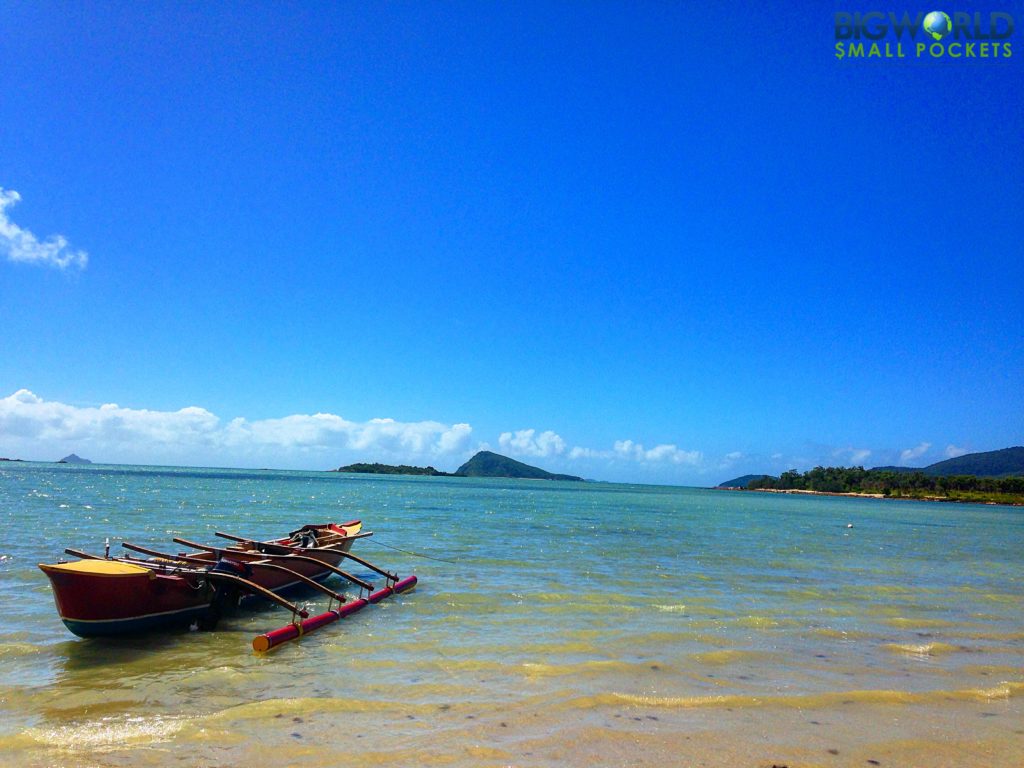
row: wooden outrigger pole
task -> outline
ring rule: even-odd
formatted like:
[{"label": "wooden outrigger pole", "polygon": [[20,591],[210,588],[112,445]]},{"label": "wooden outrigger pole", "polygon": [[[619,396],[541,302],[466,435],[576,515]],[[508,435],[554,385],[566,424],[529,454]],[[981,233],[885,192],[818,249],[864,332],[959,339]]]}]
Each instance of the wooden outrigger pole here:
[{"label": "wooden outrigger pole", "polygon": [[[272,554],[260,552],[258,560],[245,560],[246,565],[261,564],[268,560],[288,560],[315,564],[350,581],[366,591],[372,591],[372,584],[350,574],[322,560],[295,552],[287,554]],[[223,556],[230,557],[234,555],[252,556],[257,553],[218,548],[193,542],[180,538],[174,538],[173,541],[182,545]],[[344,554],[336,551],[330,553],[334,555]]]},{"label": "wooden outrigger pole", "polygon": [[[288,573],[292,577],[297,579],[310,588],[320,591],[342,604],[348,600],[345,596],[330,589],[323,584],[300,573],[280,565],[259,561],[247,563],[247,565],[267,569],[273,569]],[[168,564],[128,557],[119,558],[128,563],[154,569],[167,569]],[[101,560],[109,558],[75,549],[67,548],[65,553],[84,559]],[[188,561],[184,558],[178,558],[167,555],[164,559],[170,559],[176,562],[195,565],[197,561]],[[206,575],[207,569],[192,568],[192,571],[199,575]]]},{"label": "wooden outrigger pole", "polygon": [[176,536],[173,541],[181,545],[222,556],[242,553],[252,556],[258,552],[262,560],[246,560],[245,565],[257,567],[270,564],[263,559],[303,561],[311,561],[323,566],[365,589],[369,594],[347,603],[341,598],[337,609],[329,607],[324,613],[310,617],[303,616],[303,621],[294,621],[276,630],[259,635],[253,639],[253,647],[255,652],[266,652],[286,642],[299,638],[322,627],[353,614],[370,604],[375,604],[391,596],[413,589],[419,581],[415,575],[402,579],[395,573],[383,569],[364,559],[346,552],[332,551],[331,555],[339,555],[355,562],[385,577],[385,586],[374,592],[370,584],[305,553],[316,549],[280,544],[272,544],[223,532],[215,531],[216,536],[253,547],[253,550],[232,550],[200,544]]},{"label": "wooden outrigger pole", "polygon": [[[205,568],[194,568],[196,573],[212,581],[219,581],[237,586],[288,609],[298,616],[307,617],[307,612],[263,586],[241,576],[220,571],[214,570],[216,562],[198,561],[187,557],[163,553],[126,542],[121,542],[124,548],[174,562],[185,563],[194,567],[201,564],[212,566]],[[135,564],[142,564],[147,561],[130,560]],[[306,578],[300,574],[291,573],[300,579]],[[153,567],[159,567],[160,563],[154,563]],[[333,596],[334,592],[328,592]]]},{"label": "wooden outrigger pole", "polygon": [[[388,597],[414,588],[418,581],[415,575],[402,579],[395,573],[385,570],[366,560],[347,552],[337,551],[331,553],[351,560],[385,577],[385,587],[369,594],[344,605],[298,622],[294,622],[279,629],[257,636],[253,641],[253,649],[258,652],[266,652],[283,643],[301,637],[326,625],[357,612],[369,604],[375,604]],[[310,548],[280,544],[271,544],[215,530],[216,536],[253,547],[266,557],[295,558],[306,558],[302,553],[314,550]],[[197,546],[193,543],[180,539],[173,540],[187,546]],[[358,534],[365,537],[371,534]],[[357,581],[361,586],[366,583]],[[212,552],[216,548],[208,548]],[[342,572],[346,577],[353,578]]]},{"label": "wooden outrigger pole", "polygon": [[308,617],[308,612],[262,586],[242,577],[232,574],[211,570],[205,571],[205,577],[210,580],[224,582],[241,587],[290,610],[295,615],[304,618]]},{"label": "wooden outrigger pole", "polygon": [[[354,561],[392,581],[398,581],[398,576],[383,569],[349,552],[335,551],[331,553]],[[267,546],[261,542],[221,532],[215,531],[214,535],[230,540],[246,544]],[[300,552],[309,551],[308,548],[275,544],[269,546],[281,550],[293,552]],[[180,539],[174,539],[175,542],[185,544],[189,546],[195,546]],[[359,534],[366,537],[371,534]]]}]

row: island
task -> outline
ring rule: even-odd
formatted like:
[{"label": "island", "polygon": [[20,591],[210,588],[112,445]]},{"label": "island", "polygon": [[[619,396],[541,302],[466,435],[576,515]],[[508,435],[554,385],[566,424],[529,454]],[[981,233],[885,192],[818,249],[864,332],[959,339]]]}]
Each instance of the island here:
[{"label": "island", "polygon": [[1024,504],[1024,446],[972,454],[939,462],[923,468],[883,467],[868,469],[861,467],[817,467],[802,473],[792,469],[777,477],[770,475],[748,475],[725,482],[717,488],[728,490],[745,490],[784,493],[862,496],[881,498],[898,498],[937,501],[952,501],[1020,505]]},{"label": "island", "polygon": [[453,475],[463,477],[485,477],[554,480],[584,482],[583,478],[564,474],[555,474],[489,451],[480,451],[460,467]]},{"label": "island", "polygon": [[451,476],[450,473],[440,471],[431,466],[421,467],[406,465],[389,465],[378,463],[354,463],[331,471],[350,473],[397,475],[442,476]]},{"label": "island", "polygon": [[564,474],[556,474],[489,451],[480,451],[453,473],[443,472],[431,466],[421,467],[406,465],[391,465],[379,463],[356,463],[340,467],[334,472],[392,475],[408,475],[450,477],[479,477],[575,481],[584,482],[583,478]]},{"label": "island", "polygon": [[73,453],[56,462],[63,464],[92,464],[91,460],[80,457]]}]

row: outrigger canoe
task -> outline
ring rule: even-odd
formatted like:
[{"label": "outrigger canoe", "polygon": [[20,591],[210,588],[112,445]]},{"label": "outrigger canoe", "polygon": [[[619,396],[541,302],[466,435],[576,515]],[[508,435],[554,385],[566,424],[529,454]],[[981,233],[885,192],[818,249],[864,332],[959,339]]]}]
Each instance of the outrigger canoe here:
[{"label": "outrigger canoe", "polygon": [[[373,534],[363,531],[360,520],[341,524],[330,523],[307,525],[278,540],[258,541],[216,531],[216,535],[234,543],[223,546],[210,546],[175,537],[175,542],[199,551],[193,554],[170,554],[123,542],[122,547],[147,556],[110,558],[108,549],[102,557],[73,549],[64,550],[79,560],[38,565],[50,579],[58,613],[69,630],[80,637],[115,636],[195,624],[204,629],[214,629],[221,615],[245,599],[264,598],[293,612],[293,624],[254,640],[256,650],[266,650],[275,644],[259,640],[269,636],[283,642],[417,584],[415,575],[400,580],[398,576],[349,553],[354,541]],[[331,598],[328,613],[313,617],[281,595],[302,587],[321,591]],[[337,567],[346,558],[386,577],[385,587],[373,593],[373,585]],[[321,583],[335,574],[360,588],[359,598],[353,601]],[[339,608],[330,609],[336,599]]]}]

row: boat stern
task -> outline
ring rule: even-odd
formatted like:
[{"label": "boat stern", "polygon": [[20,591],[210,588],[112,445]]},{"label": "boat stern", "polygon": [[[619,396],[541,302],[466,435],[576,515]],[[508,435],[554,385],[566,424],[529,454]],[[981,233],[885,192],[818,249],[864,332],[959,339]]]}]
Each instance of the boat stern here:
[{"label": "boat stern", "polygon": [[94,559],[39,565],[50,581],[58,614],[71,632],[82,637],[117,635],[147,630],[159,625],[187,620],[205,609],[209,602],[208,592],[204,585],[188,585],[181,577],[162,575],[152,569],[117,560]]}]

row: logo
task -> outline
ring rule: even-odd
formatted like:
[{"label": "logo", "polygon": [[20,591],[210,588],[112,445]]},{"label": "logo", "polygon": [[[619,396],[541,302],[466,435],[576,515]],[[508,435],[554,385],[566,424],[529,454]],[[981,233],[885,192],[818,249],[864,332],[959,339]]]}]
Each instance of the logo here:
[{"label": "logo", "polygon": [[922,24],[924,31],[928,33],[934,40],[940,41],[952,31],[952,21],[948,15],[941,11],[932,11],[925,16]]},{"label": "logo", "polygon": [[834,13],[834,54],[837,59],[911,59],[924,60],[1009,59],[1013,55],[1011,39],[1015,30],[1015,20],[1011,13],[999,11],[977,12],[911,11],[902,9],[897,11],[838,12]]}]

